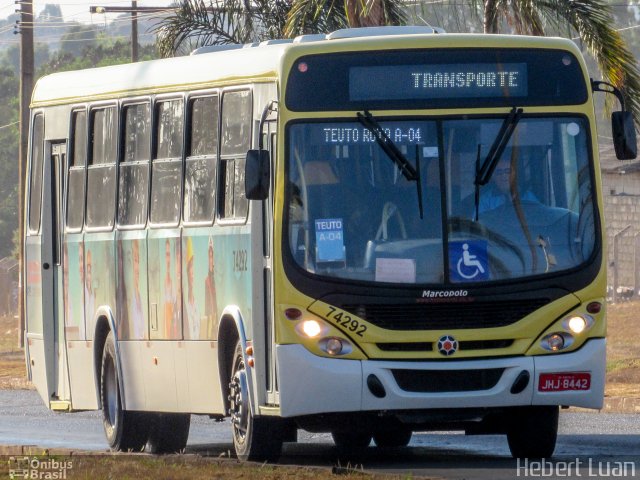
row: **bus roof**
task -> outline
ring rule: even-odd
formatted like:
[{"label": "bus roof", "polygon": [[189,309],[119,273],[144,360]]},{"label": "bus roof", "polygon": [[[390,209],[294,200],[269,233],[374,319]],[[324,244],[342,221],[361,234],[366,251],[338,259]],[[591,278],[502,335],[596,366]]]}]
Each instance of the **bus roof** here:
[{"label": "bus roof", "polygon": [[275,79],[282,54],[287,45],[266,45],[259,48],[243,48],[198,55],[148,61],[82,70],[57,73],[46,76],[38,80],[32,96],[32,107],[116,98],[167,92],[208,88],[214,85],[237,83],[240,78],[247,82],[254,81],[267,81]]},{"label": "bus roof", "polygon": [[216,48],[203,47],[195,55],[51,74],[38,80],[32,96],[32,107],[74,103],[188,90],[194,90],[241,83],[273,81],[277,79],[285,57],[327,52],[370,49],[437,48],[507,47],[512,48],[559,48],[571,50],[579,56],[579,50],[571,40],[558,38],[473,34],[442,34],[442,30],[421,31],[416,27],[377,27],[341,30],[327,35],[305,35],[289,41],[271,41],[258,44],[223,46]]}]

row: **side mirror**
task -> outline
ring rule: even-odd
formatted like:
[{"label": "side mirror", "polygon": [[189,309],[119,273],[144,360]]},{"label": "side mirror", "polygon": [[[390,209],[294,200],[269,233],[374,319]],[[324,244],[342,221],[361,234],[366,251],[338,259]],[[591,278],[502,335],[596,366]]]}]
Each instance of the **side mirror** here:
[{"label": "side mirror", "polygon": [[631,160],[636,158],[637,154],[637,147],[635,127],[633,117],[629,111],[612,112],[612,128],[613,140],[616,156],[620,160]]},{"label": "side mirror", "polygon": [[247,153],[245,167],[245,194],[247,199],[252,200],[263,200],[267,198],[269,193],[270,175],[270,158],[269,151],[265,150],[249,150]]}]

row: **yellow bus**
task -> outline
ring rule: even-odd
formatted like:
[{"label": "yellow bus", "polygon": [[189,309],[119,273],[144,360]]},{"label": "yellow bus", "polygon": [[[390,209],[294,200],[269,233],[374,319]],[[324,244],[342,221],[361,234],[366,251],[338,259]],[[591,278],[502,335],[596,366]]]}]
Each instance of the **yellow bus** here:
[{"label": "yellow bus", "polygon": [[[284,442],[296,441],[298,429],[329,432],[340,449],[407,446],[414,431],[458,428],[472,434],[503,433],[514,457],[550,457],[555,447],[559,406],[602,407],[605,372],[605,263],[601,190],[592,91],[619,91],[590,79],[578,48],[570,41],[552,38],[454,34],[417,26],[353,29],[253,45],[202,48],[192,56],[49,75],[37,81],[32,101],[25,244],[26,356],[30,378],[48,407],[58,411],[102,410],[107,441],[113,450],[181,451],[187,443],[191,413],[229,419],[238,458],[275,460]],[[613,113],[615,148],[621,158],[635,157],[635,134],[629,112]]]}]

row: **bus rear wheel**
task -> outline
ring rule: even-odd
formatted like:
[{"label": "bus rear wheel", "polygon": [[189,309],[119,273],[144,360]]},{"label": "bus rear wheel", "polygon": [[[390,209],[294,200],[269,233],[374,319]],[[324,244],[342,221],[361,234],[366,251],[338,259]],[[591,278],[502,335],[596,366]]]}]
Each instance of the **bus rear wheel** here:
[{"label": "bus rear wheel", "polygon": [[181,413],[159,413],[157,414],[150,414],[151,426],[148,438],[147,445],[145,450],[152,454],[175,453],[183,451],[186,446],[188,438],[190,426],[190,415]]},{"label": "bus rear wheel", "polygon": [[104,429],[110,448],[115,451],[142,451],[148,439],[149,429],[148,414],[140,412],[123,411],[119,388],[121,380],[116,365],[115,342],[113,332],[109,332],[103,350],[101,369],[101,398]]},{"label": "bus rear wheel", "polygon": [[248,386],[248,378],[241,344],[239,340],[235,349],[231,372],[229,388],[229,401],[234,447],[238,458],[243,461],[275,461],[280,457],[283,441],[283,429],[279,418],[261,417],[254,416],[251,409]]},{"label": "bus rear wheel", "polygon": [[553,454],[556,445],[559,413],[559,408],[555,406],[531,406],[517,409],[509,419],[509,428],[507,432],[507,438],[510,450],[513,458],[550,458]]}]

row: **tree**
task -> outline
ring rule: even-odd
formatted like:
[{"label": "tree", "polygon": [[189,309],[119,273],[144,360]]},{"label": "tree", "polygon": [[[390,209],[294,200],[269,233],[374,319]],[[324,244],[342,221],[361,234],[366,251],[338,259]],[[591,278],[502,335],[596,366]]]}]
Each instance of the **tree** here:
[{"label": "tree", "polygon": [[153,30],[157,35],[157,45],[161,55],[167,57],[182,53],[188,53],[191,49],[206,45],[242,44],[276,38],[283,38],[285,21],[290,7],[287,0],[228,0],[224,1],[184,0],[173,14],[160,21]]},{"label": "tree", "polygon": [[297,35],[309,33],[327,32],[341,28],[353,28],[388,25],[400,25],[406,23],[407,18],[402,0],[344,0],[340,3],[336,0],[293,0],[286,24],[285,33],[286,37],[293,37]]},{"label": "tree", "polygon": [[360,0],[348,0],[342,3],[335,0],[293,0],[292,4],[289,0],[228,0],[224,2],[216,0],[183,0],[174,14],[160,21],[154,30],[158,35],[158,45],[161,55],[168,57],[203,45],[220,44],[242,44],[280,38],[289,38],[304,33],[326,32],[342,28],[403,23],[406,17],[400,7],[402,0],[371,0],[365,3]]},{"label": "tree", "polygon": [[38,22],[51,23],[59,23],[63,21],[62,11],[60,6],[57,4],[46,4],[43,10],[39,14],[37,18]]},{"label": "tree", "polygon": [[623,92],[627,109],[633,112],[636,122],[640,124],[640,73],[634,56],[614,26],[613,16],[608,3],[600,0],[472,0],[475,7],[483,12],[484,33],[498,33],[501,29],[506,27],[518,34],[544,35],[547,30],[563,31],[568,26],[574,31],[595,60],[604,80],[616,86]]},{"label": "tree", "polygon": [[[275,38],[288,38],[304,33],[328,32],[339,28],[404,23],[406,19],[403,0],[290,0],[267,1],[231,0],[223,3],[216,0],[183,0],[175,14],[164,19],[155,27],[161,56],[173,56],[182,49],[213,44],[244,43]],[[614,26],[613,16],[607,2],[600,0],[471,0],[472,9],[480,13],[485,33],[507,33],[543,35],[548,31],[565,32],[567,27],[573,30],[595,59],[604,79],[622,90],[627,108],[633,112],[636,122],[640,121],[640,74],[633,55]]]},{"label": "tree", "polygon": [[18,181],[17,161],[19,133],[18,132],[19,86],[18,75],[6,66],[0,66],[0,127],[0,176],[0,259],[14,252],[18,243],[14,245],[14,233],[17,229],[18,223],[17,207],[18,195],[17,187]]},{"label": "tree", "polygon": [[62,45],[60,50],[64,53],[68,53],[74,56],[79,56],[85,48],[95,45],[97,36],[95,27],[78,23],[75,23],[70,26],[62,36],[60,41]]}]

